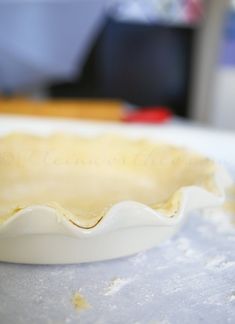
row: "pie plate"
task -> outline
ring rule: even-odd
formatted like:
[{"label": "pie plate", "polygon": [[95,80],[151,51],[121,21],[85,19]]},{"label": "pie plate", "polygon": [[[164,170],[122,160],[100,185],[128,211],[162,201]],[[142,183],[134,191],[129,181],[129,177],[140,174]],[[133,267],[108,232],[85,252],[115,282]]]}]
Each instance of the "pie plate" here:
[{"label": "pie plate", "polygon": [[[155,184],[151,182],[157,165],[145,166],[138,166],[128,163],[123,166],[123,159],[110,165],[94,170],[94,166],[78,165],[81,172],[76,170],[68,175],[75,185],[66,187],[67,176],[54,185],[57,190],[42,191],[35,187],[35,181],[46,181],[51,177],[61,176],[65,169],[71,171],[75,166],[48,165],[41,167],[36,147],[42,147],[42,143],[53,143],[55,149],[55,137],[59,143],[56,149],[61,149],[65,137],[67,141],[66,148],[62,153],[68,156],[70,141],[85,141],[83,154],[89,154],[95,150],[94,159],[110,151],[115,152],[117,146],[122,157],[136,147],[141,146],[141,153],[147,145],[151,150],[158,141],[164,141],[171,144],[179,144],[189,148],[195,148],[189,141],[194,138],[196,130],[184,129],[180,127],[168,126],[159,129],[140,126],[121,126],[117,124],[108,124],[13,117],[0,117],[0,150],[5,144],[5,139],[15,147],[21,147],[25,141],[33,139],[32,151],[37,155],[34,161],[27,158],[10,166],[2,161],[0,167],[2,182],[7,184],[0,186],[0,248],[0,261],[37,264],[61,264],[87,262],[110,259],[130,255],[157,245],[171,237],[182,225],[191,211],[221,206],[224,202],[227,188],[232,185],[232,181],[223,167],[207,158],[170,145],[162,144],[163,149],[162,158],[172,151],[183,157],[180,163],[171,163],[171,168],[160,167],[161,175],[155,179],[161,184],[161,189],[167,193],[162,201],[152,199]],[[90,200],[91,204],[103,194],[102,182],[107,183],[102,179],[110,173],[114,177],[113,184],[108,183],[105,193],[110,199],[104,201],[98,212],[86,219],[86,215],[92,212],[84,207],[80,215],[67,205],[68,200],[72,206],[83,204],[83,195],[91,188]],[[75,189],[80,180],[80,190],[72,204],[70,198],[63,198],[64,205],[60,203],[59,194]],[[17,188],[24,178],[26,188],[33,183],[29,181],[31,175],[34,184],[27,192],[17,190],[14,180],[20,178]],[[93,174],[101,176],[101,180],[95,178],[91,185],[84,174],[90,174],[92,168]],[[133,177],[125,173],[121,182],[119,172],[126,172],[131,169]],[[21,179],[18,171],[27,169],[27,176]],[[9,201],[13,203],[6,214],[3,213]],[[184,155],[193,159],[184,164]],[[39,191],[42,198],[34,199],[34,190],[37,197]],[[125,188],[129,188],[126,195],[121,193]],[[8,176],[6,170],[10,171],[15,177]],[[110,198],[119,193],[116,200]],[[186,132],[187,140],[183,141]],[[13,185],[9,182],[13,177]],[[40,167],[35,169],[38,162]],[[8,135],[13,132],[19,134]],[[142,176],[142,183],[138,180]],[[93,190],[94,183],[97,188]],[[46,148],[51,150],[51,145]],[[156,157],[160,154],[157,150]]]}]

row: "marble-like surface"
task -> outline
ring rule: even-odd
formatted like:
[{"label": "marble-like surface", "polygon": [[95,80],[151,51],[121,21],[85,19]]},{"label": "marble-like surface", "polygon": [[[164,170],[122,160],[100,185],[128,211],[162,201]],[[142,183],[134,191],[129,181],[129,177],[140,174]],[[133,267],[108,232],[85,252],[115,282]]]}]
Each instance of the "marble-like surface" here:
[{"label": "marble-like surface", "polygon": [[[185,323],[235,323],[235,228],[229,225],[223,214],[213,214],[204,216],[198,213],[189,216],[189,220],[181,231],[171,240],[161,246],[140,254],[131,257],[110,261],[88,264],[57,266],[39,266],[6,264],[0,262],[0,323],[7,324],[48,323],[118,323],[180,324]],[[71,302],[74,292],[79,292],[91,306],[89,309],[77,311]]]}]

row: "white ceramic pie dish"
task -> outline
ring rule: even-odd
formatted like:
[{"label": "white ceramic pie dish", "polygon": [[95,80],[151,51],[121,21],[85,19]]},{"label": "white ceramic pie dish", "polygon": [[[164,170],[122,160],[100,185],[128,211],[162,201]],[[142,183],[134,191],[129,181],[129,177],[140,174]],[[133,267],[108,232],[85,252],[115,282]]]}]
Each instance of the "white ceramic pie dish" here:
[{"label": "white ceramic pie dish", "polygon": [[[216,188],[216,193],[207,190],[199,186],[189,186],[181,188],[178,192],[178,198],[177,207],[171,217],[166,217],[163,212],[156,210],[136,201],[122,201],[113,205],[99,221],[96,225],[89,228],[79,227],[61,213],[49,206],[33,205],[23,208],[0,225],[0,260],[10,262],[48,264],[74,263],[95,261],[115,258],[128,255],[156,246],[173,235],[184,222],[189,212],[193,210],[219,206],[224,202],[226,188],[233,184],[223,167],[217,166],[213,175]],[[35,120],[34,134],[37,132],[38,121]],[[32,119],[29,126],[32,127]],[[9,130],[21,130],[19,128]],[[9,125],[12,122],[8,120]]]}]

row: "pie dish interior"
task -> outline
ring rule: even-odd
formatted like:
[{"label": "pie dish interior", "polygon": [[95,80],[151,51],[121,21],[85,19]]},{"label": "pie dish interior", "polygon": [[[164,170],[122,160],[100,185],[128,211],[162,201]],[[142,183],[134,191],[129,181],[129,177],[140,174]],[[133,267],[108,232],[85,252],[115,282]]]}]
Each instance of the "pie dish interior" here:
[{"label": "pie dish interior", "polygon": [[195,186],[201,187],[214,194],[218,194],[214,176],[216,166],[214,162],[206,158],[183,149],[162,143],[158,143],[147,140],[136,140],[110,135],[103,135],[87,138],[70,134],[55,134],[45,137],[36,136],[27,134],[14,133],[0,138],[0,225],[24,208],[35,205],[49,206],[68,219],[77,226],[84,228],[94,227],[105,215],[110,208],[117,203],[124,201],[135,201],[148,206],[168,217],[173,217],[178,207],[181,189],[186,187]]}]

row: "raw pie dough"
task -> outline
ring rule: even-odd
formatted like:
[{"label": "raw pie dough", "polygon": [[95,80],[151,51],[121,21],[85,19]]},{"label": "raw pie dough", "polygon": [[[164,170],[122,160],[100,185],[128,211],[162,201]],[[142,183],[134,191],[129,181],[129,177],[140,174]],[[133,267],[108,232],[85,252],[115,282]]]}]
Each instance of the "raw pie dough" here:
[{"label": "raw pie dough", "polygon": [[28,206],[35,205],[46,205],[56,209],[76,225],[87,228],[95,226],[113,204],[125,200],[133,200],[147,205],[155,209],[163,211],[168,217],[172,216],[177,207],[179,199],[179,189],[185,186],[195,185],[203,187],[208,191],[215,192],[214,176],[215,164],[210,160],[201,156],[173,146],[160,143],[156,143],[145,140],[133,140],[117,136],[104,135],[92,138],[84,138],[77,135],[59,134],[42,137],[24,134],[11,134],[0,138],[0,221],[1,224],[18,211]]}]

